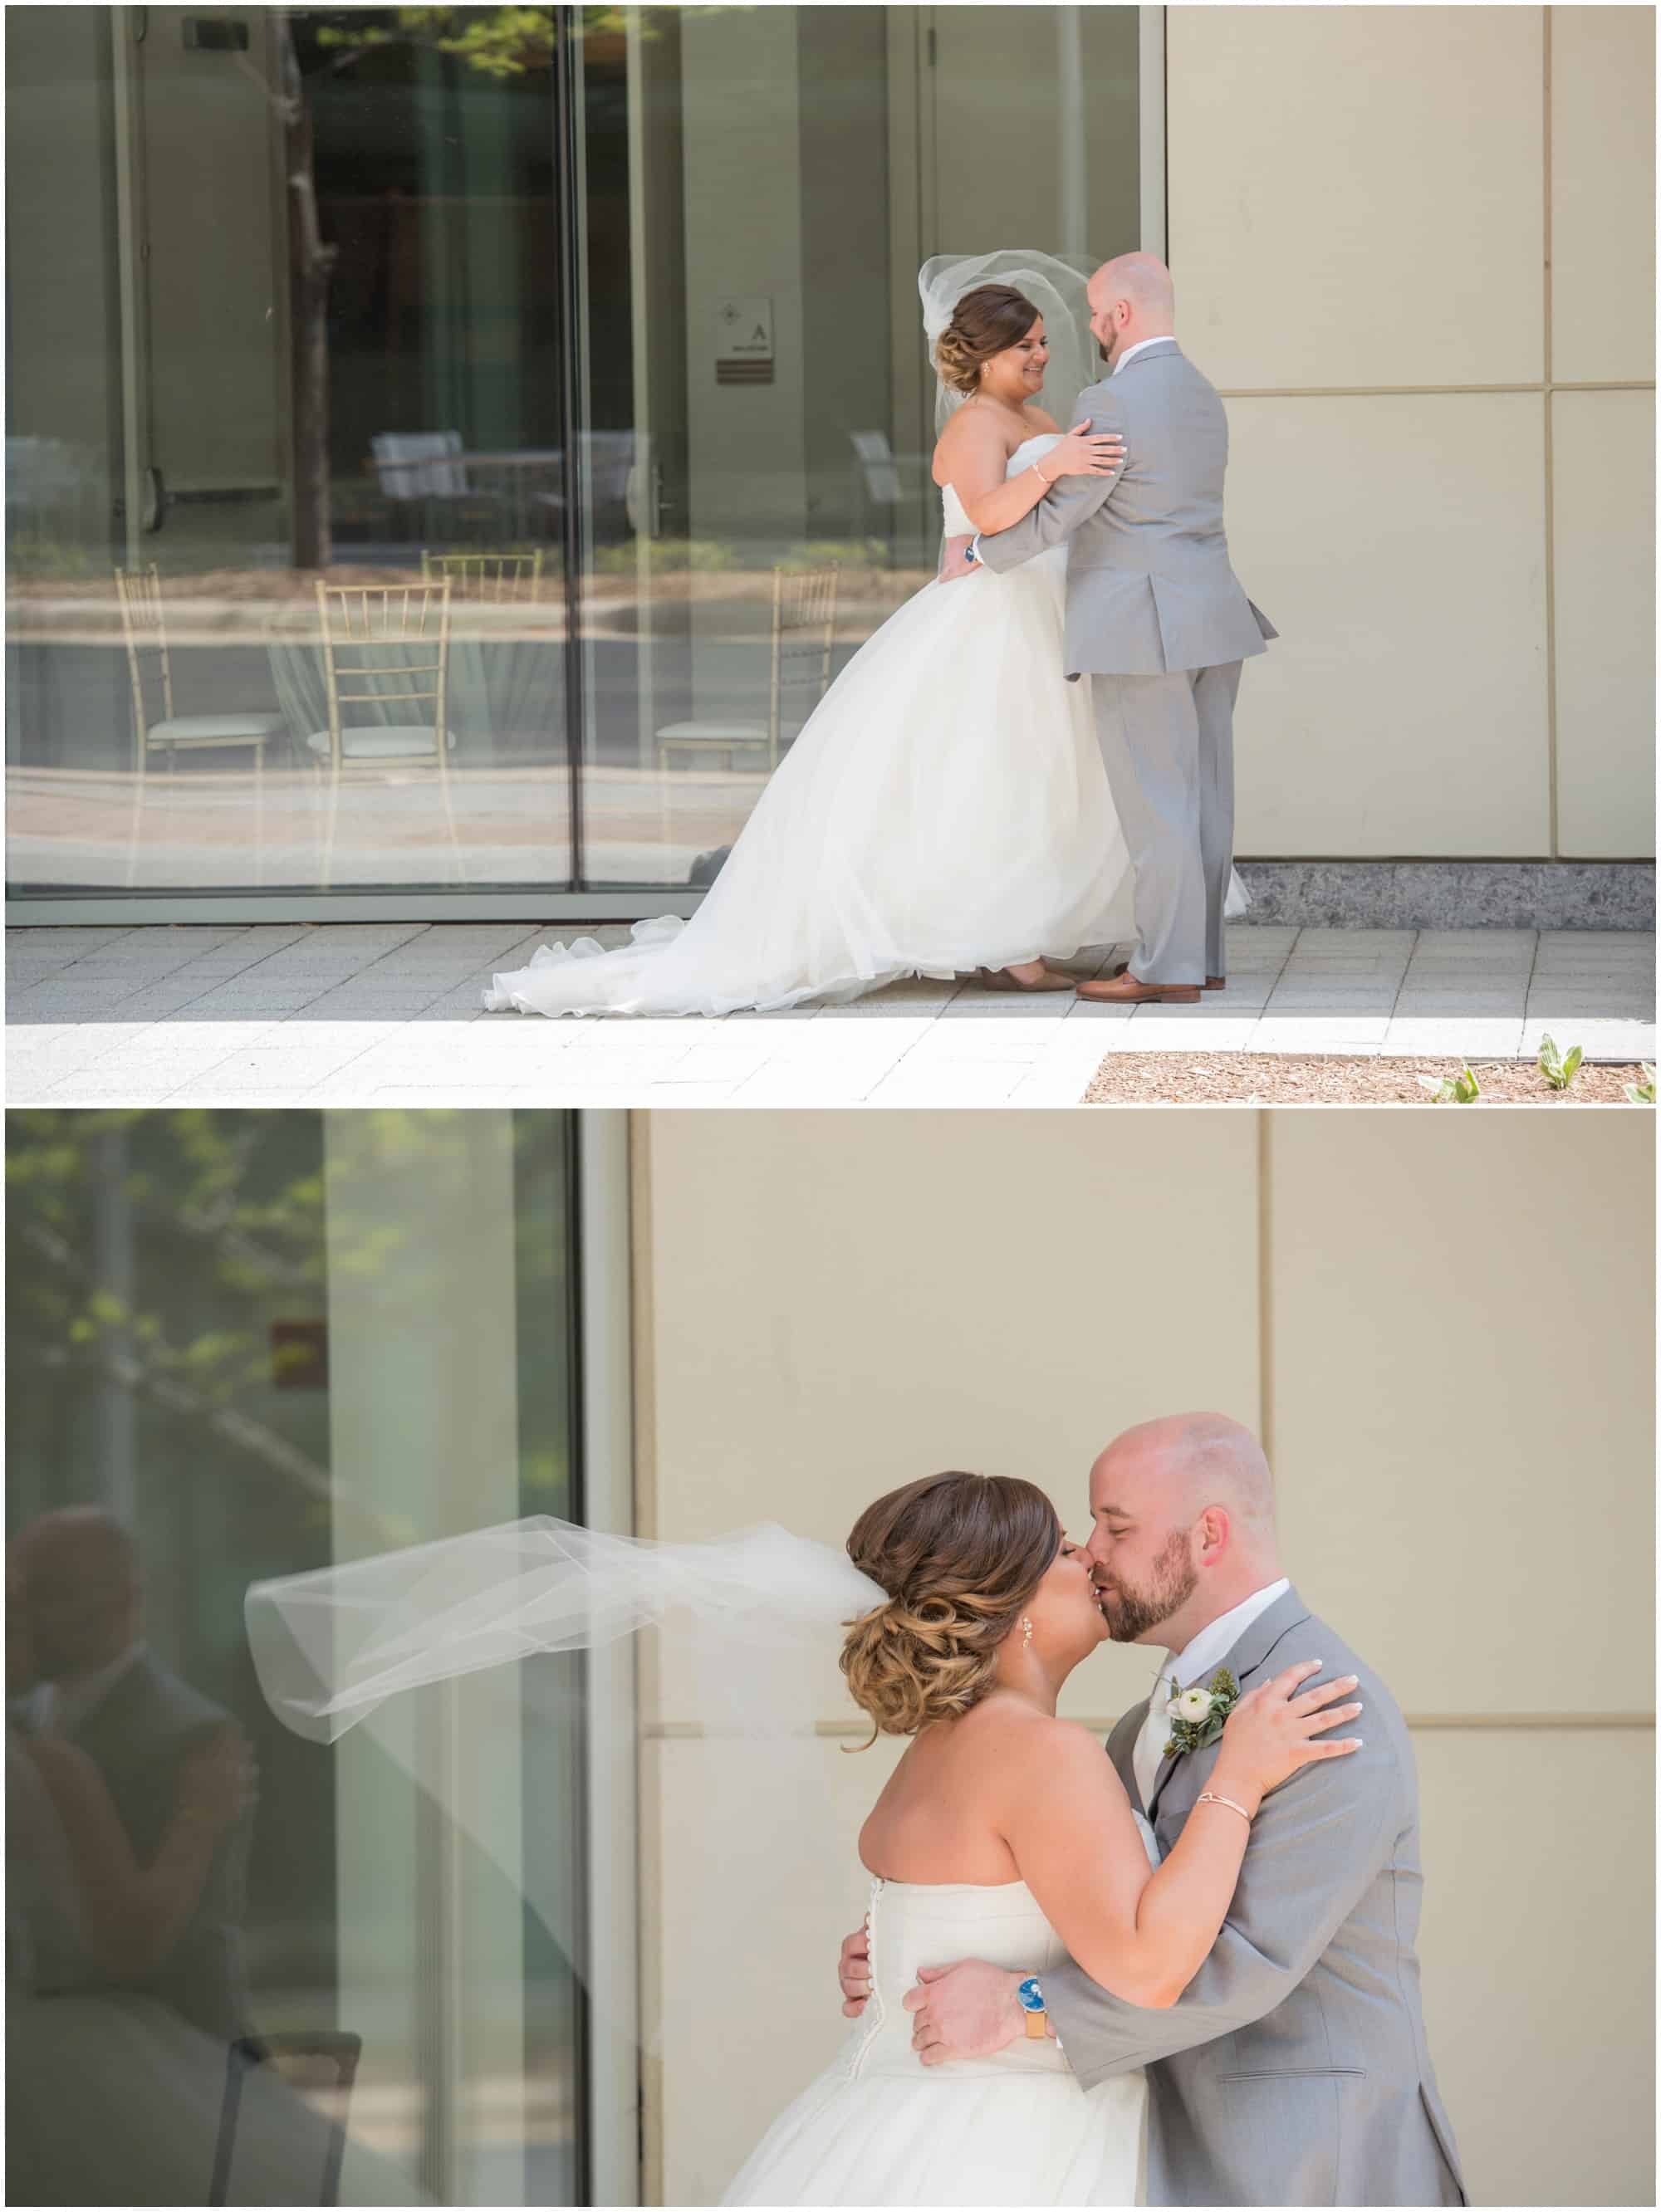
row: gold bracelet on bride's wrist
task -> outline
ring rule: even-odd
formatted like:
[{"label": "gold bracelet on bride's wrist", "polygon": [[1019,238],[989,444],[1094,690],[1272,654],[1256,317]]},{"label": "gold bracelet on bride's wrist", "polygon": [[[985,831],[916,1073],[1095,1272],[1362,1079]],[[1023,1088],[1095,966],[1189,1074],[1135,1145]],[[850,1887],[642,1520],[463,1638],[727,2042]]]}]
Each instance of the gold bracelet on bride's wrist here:
[{"label": "gold bracelet on bride's wrist", "polygon": [[1053,486],[1056,479],[1045,477],[1036,459],[1030,465],[1035,472],[1039,474],[1041,481],[1048,487]]},{"label": "gold bracelet on bride's wrist", "polygon": [[1213,1802],[1226,1806],[1238,1814],[1246,1823],[1249,1828],[1253,1825],[1252,1816],[1244,1807],[1230,1797],[1211,1791],[1205,1791],[1196,1801],[1196,1805],[1209,1802]]}]

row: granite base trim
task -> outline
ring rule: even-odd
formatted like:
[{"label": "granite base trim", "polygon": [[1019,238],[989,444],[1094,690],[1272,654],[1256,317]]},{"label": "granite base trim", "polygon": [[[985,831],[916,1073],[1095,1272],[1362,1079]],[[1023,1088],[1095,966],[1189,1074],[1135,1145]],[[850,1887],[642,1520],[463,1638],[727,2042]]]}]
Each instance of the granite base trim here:
[{"label": "granite base trim", "polygon": [[1253,902],[1247,922],[1284,926],[1384,928],[1517,928],[1652,932],[1655,927],[1655,868],[1652,862],[1308,860],[1240,860],[1238,869]]}]

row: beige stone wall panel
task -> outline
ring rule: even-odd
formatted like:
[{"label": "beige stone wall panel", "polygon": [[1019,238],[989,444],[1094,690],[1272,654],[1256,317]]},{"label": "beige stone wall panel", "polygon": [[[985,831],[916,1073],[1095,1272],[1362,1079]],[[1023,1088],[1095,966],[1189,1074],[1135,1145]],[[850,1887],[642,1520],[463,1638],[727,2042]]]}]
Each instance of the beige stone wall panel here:
[{"label": "beige stone wall panel", "polygon": [[1655,17],[1649,6],[1558,6],[1551,12],[1552,368],[1556,380],[1572,382],[1654,379],[1655,152]]},{"label": "beige stone wall panel", "polygon": [[1421,1936],[1427,2034],[1475,2203],[1494,2206],[1653,2204],[1654,1978],[1648,1905],[1653,1891],[1654,1735],[1648,1732],[1470,1732],[1416,1735],[1427,1878]]},{"label": "beige stone wall panel", "polygon": [[1542,13],[1529,7],[1181,7],[1166,11],[1170,251],[1186,347],[1219,386],[1275,389],[1528,382],[1543,374]]},{"label": "beige stone wall panel", "polygon": [[1245,667],[1237,715],[1238,851],[1246,856],[1542,855],[1550,850],[1546,672],[1543,401],[1529,394],[1488,394],[1237,399],[1231,402],[1230,538],[1235,568],[1281,639]]},{"label": "beige stone wall panel", "polygon": [[1640,1117],[1611,1117],[1589,1142],[1582,1115],[1542,1112],[1489,1116],[1479,1128],[1384,1109],[1273,1116],[1271,1272],[1275,1381],[1271,1420],[1286,1552],[1311,1601],[1383,1668],[1402,1708],[1421,1712],[1649,1711],[1652,1705],[1653,1129]]},{"label": "beige stone wall panel", "polygon": [[1655,690],[1655,420],[1653,392],[1556,392],[1553,397],[1553,512],[1559,837],[1561,852],[1573,857],[1647,857],[1654,854]]}]

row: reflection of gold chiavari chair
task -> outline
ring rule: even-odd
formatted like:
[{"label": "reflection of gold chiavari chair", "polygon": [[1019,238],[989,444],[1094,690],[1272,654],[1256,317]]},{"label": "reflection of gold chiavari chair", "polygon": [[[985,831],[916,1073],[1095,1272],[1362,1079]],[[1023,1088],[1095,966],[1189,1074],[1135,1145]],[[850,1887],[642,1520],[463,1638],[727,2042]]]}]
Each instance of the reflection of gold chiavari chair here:
[{"label": "reflection of gold chiavari chair", "polygon": [[[451,796],[449,756],[456,740],[447,726],[451,586],[447,580],[409,586],[344,587],[316,584],[322,633],[330,726],[307,738],[304,743],[330,781],[322,884],[330,888],[342,783],[350,779],[380,779],[410,771],[436,775],[459,880],[465,879]],[[431,720],[349,722],[343,710],[355,707],[400,710],[430,703]]]},{"label": "reflection of gold chiavari chair", "polygon": [[449,581],[454,599],[494,603],[534,600],[538,597],[544,556],[541,548],[521,553],[472,552],[435,554],[423,547],[422,556],[423,582]]},{"label": "reflection of gold chiavari chair", "polygon": [[788,690],[801,696],[793,702],[792,737],[818,703],[830,683],[837,596],[837,567],[793,574],[779,564],[773,570],[770,699],[767,721],[715,719],[686,720],[660,727],[656,733],[663,844],[668,846],[670,833],[670,765],[676,755],[725,752],[729,771],[737,749],[765,746],[770,775],[777,766],[784,738],[784,694]]},{"label": "reflection of gold chiavari chair", "polygon": [[[263,876],[263,767],[265,745],[285,730],[283,714],[262,713],[184,716],[175,715],[170,650],[166,631],[157,563],[136,570],[116,568],[114,577],[129,666],[134,718],[135,770],[126,880],[130,887],[135,882],[149,762],[154,752],[165,752],[169,776],[175,773],[179,752],[248,748],[253,752],[256,842],[256,881]],[[150,719],[155,704],[162,709],[159,717]]]}]

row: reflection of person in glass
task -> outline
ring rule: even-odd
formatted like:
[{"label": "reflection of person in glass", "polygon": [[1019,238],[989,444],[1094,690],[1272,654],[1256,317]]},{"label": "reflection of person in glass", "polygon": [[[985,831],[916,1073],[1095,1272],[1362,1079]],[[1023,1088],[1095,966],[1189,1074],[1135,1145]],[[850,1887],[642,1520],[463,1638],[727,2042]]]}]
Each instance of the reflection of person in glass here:
[{"label": "reflection of person in glass", "polygon": [[[246,2026],[240,1921],[251,1822],[252,1770],[246,1741],[229,1717],[164,1668],[143,1642],[143,1589],[133,1538],[107,1512],[85,1506],[45,1515],[24,1529],[12,1545],[13,1608],[27,1643],[26,1693],[15,1706],[26,1756],[65,1839],[87,1954],[108,1984],[146,1990],[209,2032],[229,2038]],[[31,1977],[38,1991],[52,1986],[52,1953],[42,1947]],[[72,1980],[86,1985],[80,1962]]]},{"label": "reflection of person in glass", "polygon": [[[236,1918],[252,1802],[252,1765],[240,1729],[160,1665],[140,1642],[141,1590],[133,1540],[107,1513],[84,1508],[42,1516],[14,1539],[8,1551],[6,1805],[6,2201],[29,2204],[170,2205],[207,2203],[225,2114],[229,2036],[242,2033],[240,1944]],[[316,2203],[332,2125],[267,2069],[257,2069],[243,2090],[233,2139],[234,2202]],[[420,2196],[399,2174],[350,2147],[339,2202],[414,2203]]]}]

